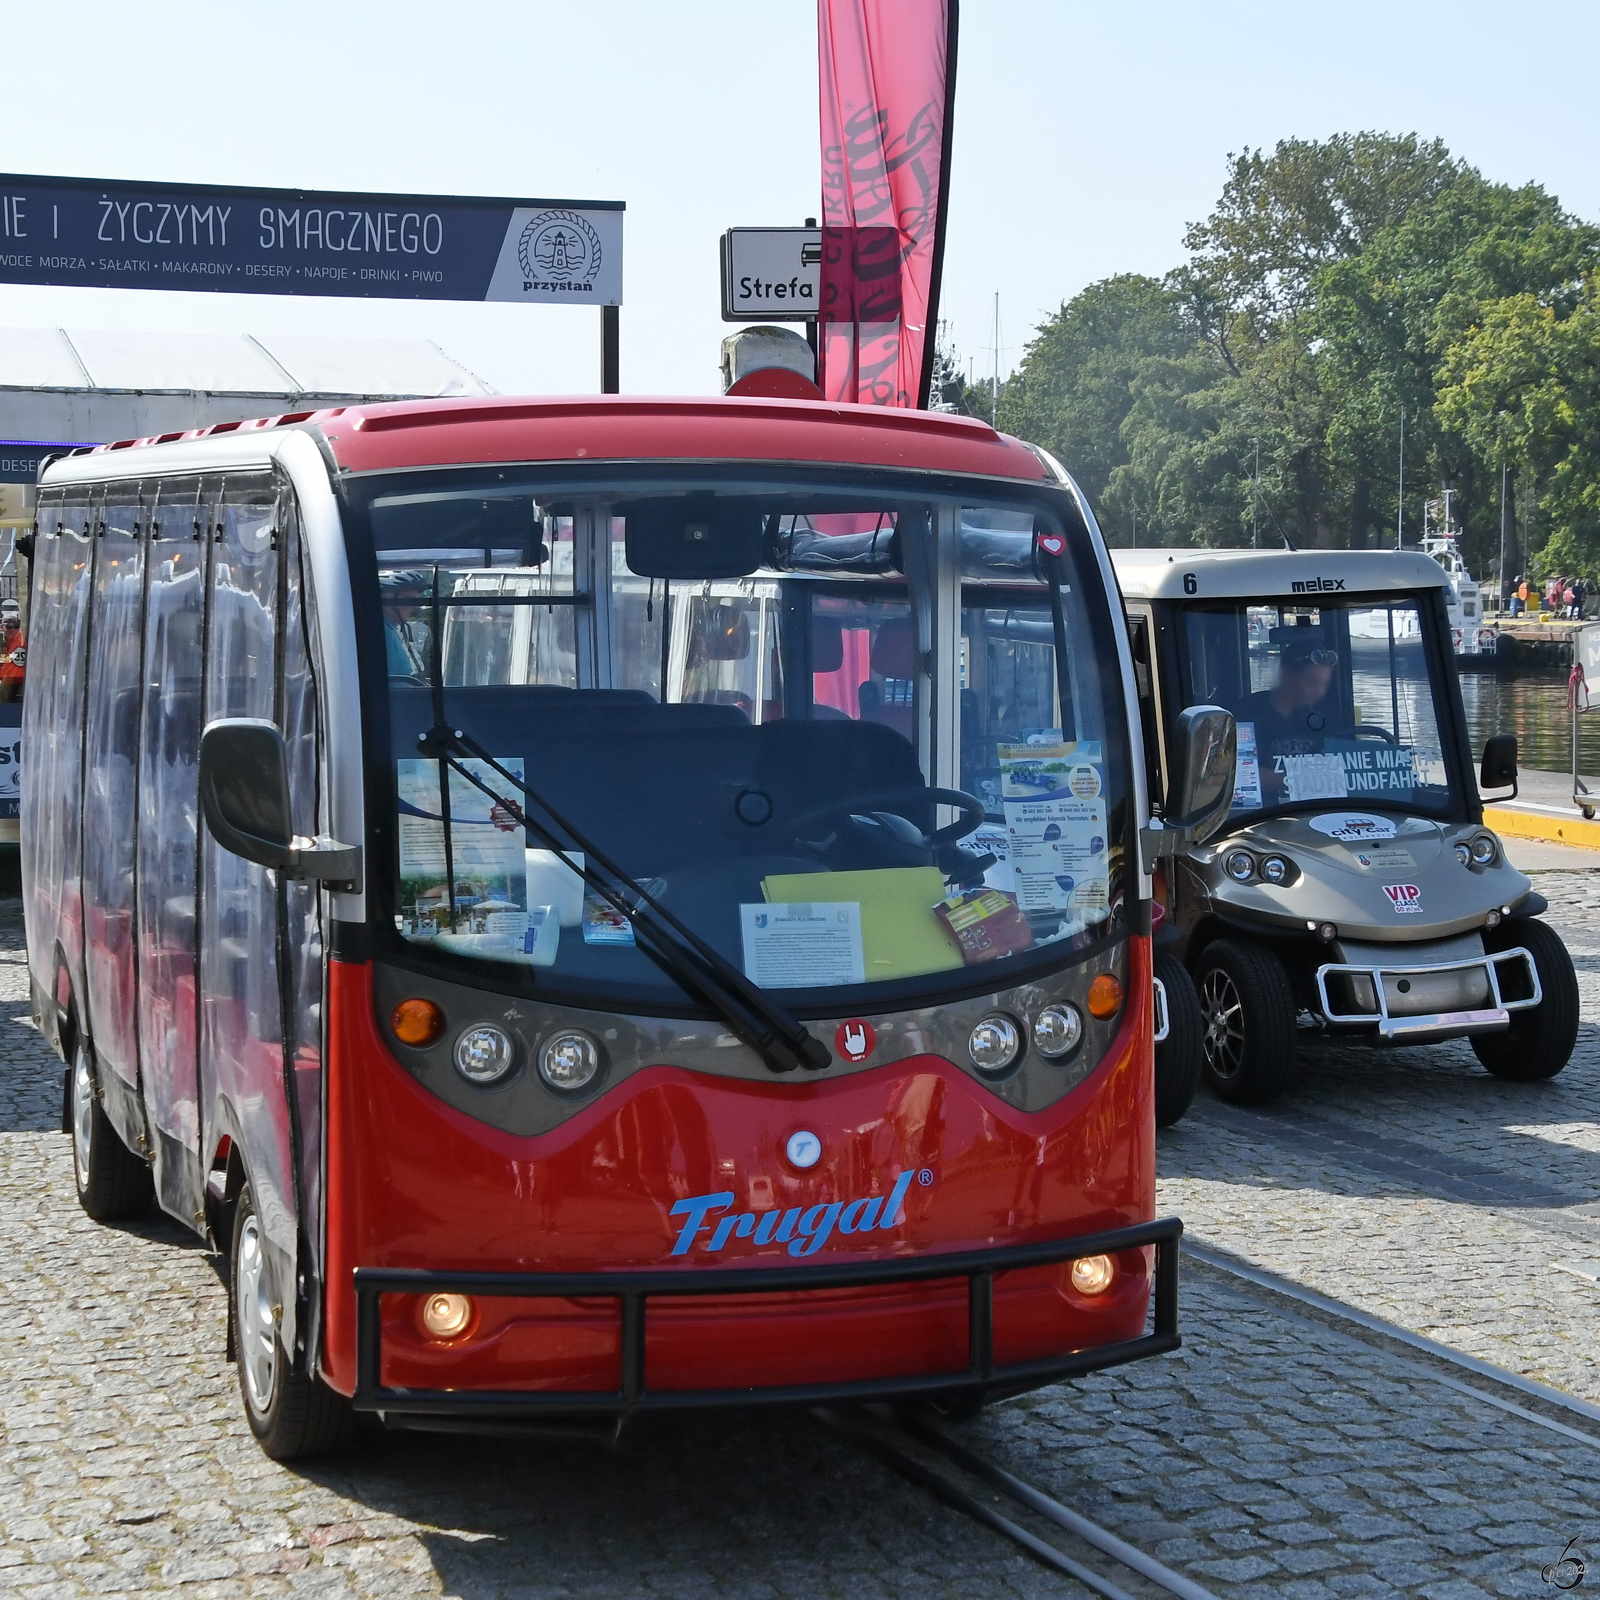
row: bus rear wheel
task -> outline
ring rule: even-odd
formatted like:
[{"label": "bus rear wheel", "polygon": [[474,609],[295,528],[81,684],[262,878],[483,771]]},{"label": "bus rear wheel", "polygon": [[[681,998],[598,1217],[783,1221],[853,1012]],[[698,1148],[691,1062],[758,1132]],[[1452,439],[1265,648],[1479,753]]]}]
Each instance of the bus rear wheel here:
[{"label": "bus rear wheel", "polygon": [[137,1216],[147,1210],[155,1196],[150,1165],[126,1147],[104,1111],[86,1043],[79,1039],[74,1044],[68,1091],[76,1194],[85,1212],[96,1221],[109,1221]]},{"label": "bus rear wheel", "polygon": [[230,1278],[230,1314],[233,1319],[233,1345],[248,1424],[265,1453],[274,1460],[296,1460],[329,1454],[347,1447],[354,1439],[354,1417],[347,1401],[311,1374],[296,1374],[280,1337],[281,1307],[274,1302],[265,1257],[265,1235],[249,1183],[241,1191],[235,1209]]},{"label": "bus rear wheel", "polygon": [[1202,954],[1194,970],[1202,1020],[1202,1050],[1205,1076],[1222,1099],[1241,1104],[1264,1104],[1279,1098],[1292,1078],[1295,1050],[1295,1016],[1288,977],[1279,956],[1267,946],[1253,941],[1225,939],[1214,942]]},{"label": "bus rear wheel", "polygon": [[1198,1086],[1201,1071],[1204,1027],[1198,996],[1191,976],[1174,954],[1163,950],[1155,955],[1154,974],[1165,987],[1168,1022],[1168,1037],[1155,1047],[1155,1121],[1158,1128],[1176,1124],[1189,1108]]},{"label": "bus rear wheel", "polygon": [[1562,1072],[1576,1044],[1580,1006],[1577,980],[1569,952],[1553,928],[1537,918],[1512,917],[1484,937],[1490,951],[1526,948],[1534,959],[1543,998],[1538,1006],[1512,1012],[1510,1026],[1503,1032],[1473,1036],[1470,1043],[1481,1064],[1497,1079],[1527,1083],[1548,1079]]}]

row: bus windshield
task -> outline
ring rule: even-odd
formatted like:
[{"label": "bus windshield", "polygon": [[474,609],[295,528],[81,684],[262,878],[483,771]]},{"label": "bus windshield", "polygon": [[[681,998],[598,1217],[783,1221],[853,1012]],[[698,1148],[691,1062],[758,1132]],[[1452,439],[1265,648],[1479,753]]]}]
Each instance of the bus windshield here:
[{"label": "bus windshield", "polygon": [[[1108,628],[1074,581],[1049,590],[1033,573],[1035,533],[1059,526],[1046,506],[907,498],[906,490],[670,482],[583,492],[466,471],[382,484],[366,496],[376,611],[365,658],[384,675],[392,760],[390,904],[383,911],[409,949],[454,965],[495,963],[498,980],[599,1004],[683,1005],[683,990],[641,944],[629,915],[586,880],[580,838],[758,987],[788,993],[797,1005],[864,1005],[947,990],[953,981],[1015,983],[1109,933],[1121,882],[1124,786]],[[649,578],[631,567],[628,552],[662,526],[744,530],[755,571],[733,578]],[[958,623],[942,636],[932,620],[934,530],[957,525],[963,573]],[[483,753],[452,770],[418,748],[442,715]]]},{"label": "bus windshield", "polygon": [[1339,800],[1443,816],[1454,805],[1441,729],[1445,714],[1438,653],[1428,649],[1424,633],[1433,616],[1426,599],[1409,595],[1342,599],[1313,605],[1245,601],[1183,608],[1187,704],[1218,703],[1235,713],[1238,726],[1238,765],[1232,817],[1243,820],[1270,810]]}]

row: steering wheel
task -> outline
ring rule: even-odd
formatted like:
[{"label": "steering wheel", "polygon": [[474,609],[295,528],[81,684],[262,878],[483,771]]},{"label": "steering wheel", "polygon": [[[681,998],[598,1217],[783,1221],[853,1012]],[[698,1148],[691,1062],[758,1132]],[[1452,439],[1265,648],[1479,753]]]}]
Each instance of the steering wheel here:
[{"label": "steering wheel", "polygon": [[964,814],[955,822],[922,836],[922,844],[932,850],[953,844],[974,832],[986,819],[985,803],[977,797],[963,791],[940,788],[903,788],[869,793],[814,808],[787,824],[792,836],[798,838],[801,830],[818,821],[876,810],[886,810],[894,814],[895,806],[913,803],[939,803],[959,807]]},{"label": "steering wheel", "polygon": [[1354,737],[1359,738],[1363,735],[1374,736],[1391,745],[1398,745],[1398,740],[1396,735],[1386,728],[1378,725],[1359,724],[1353,726],[1351,732]]}]

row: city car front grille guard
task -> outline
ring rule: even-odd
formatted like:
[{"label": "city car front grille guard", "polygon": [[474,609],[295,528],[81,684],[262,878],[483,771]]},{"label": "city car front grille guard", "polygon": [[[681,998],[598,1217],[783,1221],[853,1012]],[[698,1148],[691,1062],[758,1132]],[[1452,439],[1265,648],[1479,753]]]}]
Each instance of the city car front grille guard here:
[{"label": "city car front grille guard", "polygon": [[[1329,1023],[1343,1025],[1376,1024],[1381,1038],[1394,1039],[1446,1029],[1486,1029],[1508,1025],[1511,1011],[1536,1007],[1543,999],[1536,961],[1524,946],[1461,961],[1407,966],[1329,963],[1317,969],[1316,980],[1324,1017]],[[1493,1003],[1491,1008],[1400,1017],[1391,1017],[1383,980],[1478,969],[1484,969]],[[1327,979],[1332,975],[1370,980],[1379,1010],[1370,1012],[1336,1012],[1329,996]],[[1498,963],[1520,958],[1525,964],[1532,990],[1531,998],[1507,1001],[1501,995],[1496,968]]]},{"label": "city car front grille guard", "polygon": [[[757,1404],[812,1405],[976,1390],[1001,1395],[1174,1350],[1182,1344],[1178,1329],[1179,1218],[1169,1218],[1089,1236],[988,1250],[828,1266],[519,1274],[423,1269],[357,1268],[357,1381],[352,1405],[361,1412],[489,1417],[640,1412]],[[968,1290],[968,1365],[959,1370],[824,1383],[730,1388],[651,1390],[646,1385],[646,1307],[652,1297],[762,1295],[934,1281],[966,1277]],[[422,1295],[442,1292],[518,1298],[610,1297],[620,1302],[620,1387],[614,1390],[556,1391],[403,1388],[382,1385],[382,1295]],[[1154,1245],[1154,1322],[1142,1337],[999,1366],[993,1356],[993,1285],[996,1274]]]}]

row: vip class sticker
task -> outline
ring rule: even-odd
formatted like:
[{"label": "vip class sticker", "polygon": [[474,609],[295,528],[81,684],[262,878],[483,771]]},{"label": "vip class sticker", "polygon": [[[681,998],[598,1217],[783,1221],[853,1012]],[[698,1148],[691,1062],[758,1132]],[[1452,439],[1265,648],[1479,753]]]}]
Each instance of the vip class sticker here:
[{"label": "vip class sticker", "polygon": [[1422,910],[1420,886],[1408,883],[1384,884],[1382,888],[1396,914],[1420,914]]}]

